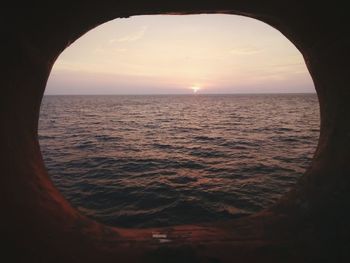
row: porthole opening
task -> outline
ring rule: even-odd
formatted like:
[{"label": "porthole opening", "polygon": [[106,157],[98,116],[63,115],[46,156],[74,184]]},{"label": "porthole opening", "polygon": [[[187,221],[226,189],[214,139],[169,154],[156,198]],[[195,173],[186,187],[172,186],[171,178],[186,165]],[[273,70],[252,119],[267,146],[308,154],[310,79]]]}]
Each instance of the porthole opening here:
[{"label": "porthole opening", "polygon": [[299,52],[281,33],[262,22],[245,17],[229,15],[192,15],[188,16],[141,16],[128,19],[116,19],[91,31],[72,44],[58,59],[50,77],[42,104],[39,128],[40,144],[46,166],[57,188],[82,213],[108,225],[127,227],[152,227],[220,221],[254,213],[268,207],[293,186],[309,165],[318,140],[319,126],[318,102],[311,79]]}]

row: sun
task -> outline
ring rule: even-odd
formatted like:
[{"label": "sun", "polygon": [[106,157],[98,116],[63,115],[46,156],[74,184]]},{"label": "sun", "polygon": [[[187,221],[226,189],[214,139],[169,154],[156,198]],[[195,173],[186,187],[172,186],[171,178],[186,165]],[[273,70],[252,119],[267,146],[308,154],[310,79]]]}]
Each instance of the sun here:
[{"label": "sun", "polygon": [[200,87],[196,85],[197,86],[192,86],[191,88],[193,92],[193,93],[197,93],[201,88]]}]

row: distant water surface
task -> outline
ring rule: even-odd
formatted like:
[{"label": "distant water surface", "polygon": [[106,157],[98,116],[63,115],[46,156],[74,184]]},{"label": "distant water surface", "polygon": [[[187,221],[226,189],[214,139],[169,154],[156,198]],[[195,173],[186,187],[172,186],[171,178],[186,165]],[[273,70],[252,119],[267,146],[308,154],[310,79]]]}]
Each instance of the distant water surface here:
[{"label": "distant water surface", "polygon": [[281,95],[236,95],[92,96],[44,96],[39,125],[39,139],[45,163],[55,185],[72,204],[84,214],[110,225],[128,227],[150,227],[214,221],[228,219],[256,212],[272,204],[292,187],[308,166],[316,147],[319,134],[319,110],[317,96],[313,94]]}]

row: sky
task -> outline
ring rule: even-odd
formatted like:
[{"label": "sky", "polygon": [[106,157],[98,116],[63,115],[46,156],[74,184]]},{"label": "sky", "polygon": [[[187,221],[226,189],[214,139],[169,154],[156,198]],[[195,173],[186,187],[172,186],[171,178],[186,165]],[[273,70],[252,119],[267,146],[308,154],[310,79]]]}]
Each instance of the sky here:
[{"label": "sky", "polygon": [[315,92],[313,83],[301,54],[292,43],[277,30],[260,21],[247,17],[232,15],[208,14],[204,15],[166,15],[136,16],[129,18],[119,18],[106,23],[88,32],[69,46],[58,58],[53,68],[44,94],[189,94],[193,93],[214,94],[239,93],[292,93]]}]

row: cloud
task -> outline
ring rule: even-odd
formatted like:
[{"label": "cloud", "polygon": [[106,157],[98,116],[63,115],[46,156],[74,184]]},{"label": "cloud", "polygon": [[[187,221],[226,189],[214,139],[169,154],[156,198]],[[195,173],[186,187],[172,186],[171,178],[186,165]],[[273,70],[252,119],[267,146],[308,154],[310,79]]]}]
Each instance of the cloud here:
[{"label": "cloud", "polygon": [[129,50],[125,48],[114,48],[116,49],[112,49],[111,51],[117,53],[123,53]]},{"label": "cloud", "polygon": [[249,47],[240,47],[234,48],[229,51],[230,54],[235,55],[250,55],[259,53],[263,50],[252,46]]},{"label": "cloud", "polygon": [[113,53],[123,53],[129,50],[125,48],[106,48],[98,47],[93,50],[93,53],[96,53],[101,55],[112,54],[113,56]]},{"label": "cloud", "polygon": [[145,34],[147,30],[147,26],[142,26],[138,31],[124,36],[120,38],[112,39],[109,41],[110,43],[121,42],[131,42],[136,41],[142,38]]}]

